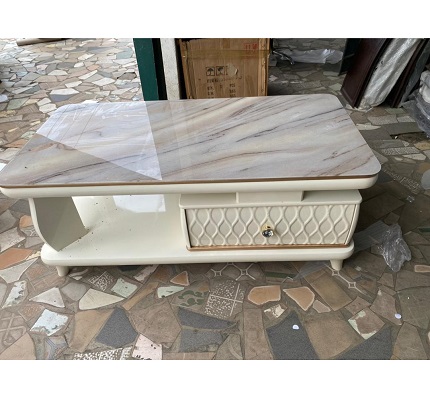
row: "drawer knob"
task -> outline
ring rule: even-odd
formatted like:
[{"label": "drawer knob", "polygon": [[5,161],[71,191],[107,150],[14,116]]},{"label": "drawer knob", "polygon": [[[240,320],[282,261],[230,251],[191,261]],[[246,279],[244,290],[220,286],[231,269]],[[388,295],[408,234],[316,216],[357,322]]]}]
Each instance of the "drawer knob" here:
[{"label": "drawer knob", "polygon": [[274,231],[273,230],[269,225],[265,225],[262,229],[262,235],[267,238],[272,237],[274,235]]}]

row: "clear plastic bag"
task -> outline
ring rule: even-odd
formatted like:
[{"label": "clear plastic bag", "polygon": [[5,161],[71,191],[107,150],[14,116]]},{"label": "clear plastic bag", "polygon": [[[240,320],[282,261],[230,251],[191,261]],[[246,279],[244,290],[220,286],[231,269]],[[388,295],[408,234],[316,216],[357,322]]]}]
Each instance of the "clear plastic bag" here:
[{"label": "clear plastic bag", "polygon": [[378,246],[380,249],[386,263],[391,268],[393,272],[398,272],[401,268],[404,262],[411,260],[411,253],[409,248],[402,236],[401,228],[398,224],[394,224],[384,233],[381,244]]}]

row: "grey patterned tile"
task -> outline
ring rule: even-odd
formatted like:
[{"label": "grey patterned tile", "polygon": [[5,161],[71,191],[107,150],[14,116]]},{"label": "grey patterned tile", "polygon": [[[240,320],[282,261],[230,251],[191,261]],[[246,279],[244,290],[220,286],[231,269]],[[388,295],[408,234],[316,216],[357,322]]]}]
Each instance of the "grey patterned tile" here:
[{"label": "grey patterned tile", "polygon": [[102,292],[106,291],[112,287],[115,281],[115,279],[109,272],[105,271],[100,275],[93,276],[86,279],[85,280],[96,288],[101,290]]},{"label": "grey patterned tile", "polygon": [[211,282],[211,291],[207,300],[204,313],[223,319],[228,319],[233,317],[242,310],[242,308],[245,292],[245,288],[242,284],[232,280],[222,280],[218,279]]},{"label": "grey patterned tile", "polygon": [[131,344],[136,338],[138,334],[131,324],[124,310],[116,307],[114,311],[105,324],[96,338],[96,341],[111,347],[118,348]]},{"label": "grey patterned tile", "polygon": [[178,313],[178,317],[182,325],[185,326],[202,329],[225,329],[230,327],[234,325],[234,322],[228,321],[223,320],[203,315],[190,311],[183,308],[179,308]]},{"label": "grey patterned tile", "polygon": [[268,338],[274,354],[274,358],[280,360],[310,360],[319,359],[310,341],[306,331],[303,327],[296,313],[293,312],[277,325],[266,329]]},{"label": "grey patterned tile", "polygon": [[362,343],[341,355],[336,359],[343,360],[388,360],[391,358],[393,351],[393,345],[391,337],[391,328],[386,327]]},{"label": "grey patterned tile", "polygon": [[132,347],[125,347],[127,348],[122,348],[110,350],[106,350],[94,352],[89,352],[81,354],[79,353],[74,354],[72,360],[127,360],[130,356],[132,351]]},{"label": "grey patterned tile", "polygon": [[210,351],[216,351],[218,347],[223,343],[223,339],[222,335],[218,332],[212,331],[206,331],[185,329],[181,331],[180,352]]}]

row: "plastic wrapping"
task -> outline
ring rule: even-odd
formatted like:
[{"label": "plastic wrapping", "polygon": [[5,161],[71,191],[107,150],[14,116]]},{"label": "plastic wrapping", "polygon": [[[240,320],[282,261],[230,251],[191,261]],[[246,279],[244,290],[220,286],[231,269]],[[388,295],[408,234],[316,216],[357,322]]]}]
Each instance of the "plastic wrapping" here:
[{"label": "plastic wrapping", "polygon": [[358,109],[368,109],[372,107],[377,106],[385,100],[405,68],[412,56],[420,41],[420,38],[410,38],[406,39],[394,39],[383,54],[371,76],[360,103]]},{"label": "plastic wrapping", "polygon": [[415,92],[410,96],[410,100],[402,104],[402,107],[404,107],[417,123],[420,129],[424,131],[429,139],[430,137],[430,71],[426,71],[422,73],[420,79],[421,81],[419,90],[415,90]]},{"label": "plastic wrapping", "polygon": [[364,230],[359,232],[355,232],[353,236],[354,246],[354,252],[358,252],[379,244],[381,244],[383,238],[389,229],[388,225],[381,221],[377,221]]},{"label": "plastic wrapping", "polygon": [[280,59],[286,59],[290,61],[290,63],[298,62],[307,63],[318,63],[323,64],[327,63],[334,64],[338,63],[342,58],[343,54],[341,51],[329,49],[322,49],[299,51],[301,50],[293,50],[286,48],[276,49],[277,53],[286,57]]},{"label": "plastic wrapping", "polygon": [[409,248],[402,236],[402,232],[400,227],[398,224],[394,224],[387,229],[382,238],[382,243],[378,246],[382,254],[387,265],[391,268],[393,272],[398,272],[401,268],[404,262],[411,260],[411,253]]},{"label": "plastic wrapping", "polygon": [[419,93],[422,97],[425,102],[429,104],[430,104],[430,71],[424,71],[421,75],[420,80],[420,84]]}]

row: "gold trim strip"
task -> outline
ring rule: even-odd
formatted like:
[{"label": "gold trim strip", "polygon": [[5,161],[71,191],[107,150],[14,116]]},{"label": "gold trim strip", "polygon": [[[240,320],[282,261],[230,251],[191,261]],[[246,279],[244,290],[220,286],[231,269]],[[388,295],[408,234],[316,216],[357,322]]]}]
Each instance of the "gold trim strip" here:
[{"label": "gold trim strip", "polygon": [[306,249],[329,248],[345,248],[349,246],[349,244],[334,244],[312,245],[308,245],[298,244],[296,245],[270,245],[238,246],[212,246],[190,247],[186,246],[188,251],[213,251],[236,250],[241,250],[245,249],[247,250],[276,249]]}]

